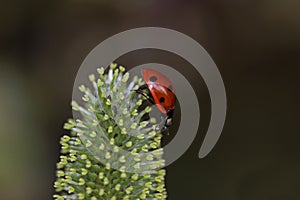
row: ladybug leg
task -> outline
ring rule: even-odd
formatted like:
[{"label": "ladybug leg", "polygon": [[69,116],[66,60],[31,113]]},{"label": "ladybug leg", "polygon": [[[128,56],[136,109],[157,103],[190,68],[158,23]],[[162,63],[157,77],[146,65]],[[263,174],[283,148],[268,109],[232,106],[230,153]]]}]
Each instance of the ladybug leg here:
[{"label": "ladybug leg", "polygon": [[138,88],[138,90],[135,90],[135,92],[144,96],[149,103],[154,105],[155,103],[153,97],[151,96],[146,95],[142,90],[141,92]]},{"label": "ladybug leg", "polygon": [[[147,85],[145,84],[141,86],[136,90],[135,91],[135,92],[144,96],[147,100],[147,101],[153,105],[155,104],[155,102],[149,90]],[[148,91],[147,92],[146,94],[144,90]]]},{"label": "ladybug leg", "polygon": [[155,105],[155,102],[152,96],[148,96],[148,98],[147,99],[150,104]]},{"label": "ladybug leg", "polygon": [[164,126],[161,130],[162,133],[166,132],[168,136],[169,134],[170,136],[169,132],[168,127]]}]

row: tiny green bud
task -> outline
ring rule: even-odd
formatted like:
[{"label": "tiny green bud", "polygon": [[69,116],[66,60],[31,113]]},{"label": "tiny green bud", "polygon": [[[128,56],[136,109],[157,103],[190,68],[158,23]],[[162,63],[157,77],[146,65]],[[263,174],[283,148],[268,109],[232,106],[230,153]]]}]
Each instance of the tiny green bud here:
[{"label": "tiny green bud", "polygon": [[128,81],[129,77],[129,73],[127,71],[123,77],[122,82],[124,82],[124,83]]},{"label": "tiny green bud", "polygon": [[98,68],[97,71],[100,75],[103,75],[104,73],[104,68],[102,67],[100,68]]},{"label": "tiny green bud", "polygon": [[115,63],[111,63],[110,66],[111,69],[115,69],[117,66],[117,64]]},{"label": "tiny green bud", "polygon": [[126,156],[121,156],[119,159],[119,160],[121,163],[125,163],[126,162],[125,157]]},{"label": "tiny green bud", "polygon": [[129,141],[125,144],[126,148],[127,146],[128,148],[132,146],[132,142],[130,141]]},{"label": "tiny green bud", "polygon": [[86,87],[83,85],[81,85],[80,84],[79,89],[81,92],[85,92],[86,91]]},{"label": "tiny green bud", "polygon": [[89,80],[92,82],[96,81],[95,80],[95,76],[96,75],[93,74],[89,75]]}]

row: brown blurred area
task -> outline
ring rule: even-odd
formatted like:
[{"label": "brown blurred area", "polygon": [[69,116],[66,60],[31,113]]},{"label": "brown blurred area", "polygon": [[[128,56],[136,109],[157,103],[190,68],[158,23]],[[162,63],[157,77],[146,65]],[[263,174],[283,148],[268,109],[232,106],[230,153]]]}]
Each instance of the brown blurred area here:
[{"label": "brown blurred area", "polygon": [[144,0],[113,1],[99,0],[76,0],[60,1],[12,0],[2,2],[0,10],[0,153],[0,200],[30,200],[52,199],[55,167],[59,154],[59,137],[66,132],[62,128],[64,121],[71,116],[70,104],[74,79],[81,62],[94,47],[108,37],[131,28],[150,26],[164,27],[176,30],[188,35],[199,42],[209,53],[216,63],[223,77],[228,97],[228,110],[226,122],[222,136],[212,152],[203,160],[198,159],[198,154],[209,120],[210,109],[209,96],[205,85],[195,73],[191,66],[175,56],[155,50],[147,50],[126,55],[122,61],[124,65],[130,66],[150,62],[158,62],[173,66],[187,66],[183,73],[191,82],[198,95],[200,101],[201,117],[200,129],[197,138],[184,156],[167,168],[167,187],[169,199],[236,200],[291,200],[300,199],[300,181],[299,116],[300,110],[299,101],[300,13],[299,15],[300,1],[258,0],[251,1],[239,0],[201,0],[197,1],[169,0],[164,1]]}]

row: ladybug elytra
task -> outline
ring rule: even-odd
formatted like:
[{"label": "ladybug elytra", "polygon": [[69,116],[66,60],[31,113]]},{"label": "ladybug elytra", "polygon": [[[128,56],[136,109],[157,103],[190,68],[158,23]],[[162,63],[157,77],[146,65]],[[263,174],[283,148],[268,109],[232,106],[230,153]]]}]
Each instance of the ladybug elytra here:
[{"label": "ladybug elytra", "polygon": [[[171,126],[172,122],[173,113],[175,108],[175,99],[176,99],[175,95],[174,86],[173,84],[166,76],[159,72],[155,70],[151,69],[144,69],[142,70],[142,74],[144,81],[147,83],[138,89],[137,88],[136,92],[145,96],[150,103],[157,106],[161,113],[165,114],[166,116],[165,123],[163,129],[164,130]],[[147,95],[146,95],[144,91],[145,91],[146,89]]]}]

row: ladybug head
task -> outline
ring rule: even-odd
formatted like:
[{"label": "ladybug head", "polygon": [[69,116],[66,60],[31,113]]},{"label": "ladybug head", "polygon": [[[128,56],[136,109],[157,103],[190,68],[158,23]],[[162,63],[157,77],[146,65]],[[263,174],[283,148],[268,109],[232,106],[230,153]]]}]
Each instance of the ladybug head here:
[{"label": "ladybug head", "polygon": [[174,110],[175,109],[170,109],[167,113],[167,117],[165,119],[164,128],[163,126],[162,131],[164,131],[168,129],[172,124],[172,118]]},{"label": "ladybug head", "polygon": [[174,110],[175,109],[169,109],[167,113],[167,118],[166,119],[165,126],[169,127],[170,126],[172,125],[172,121]]}]

